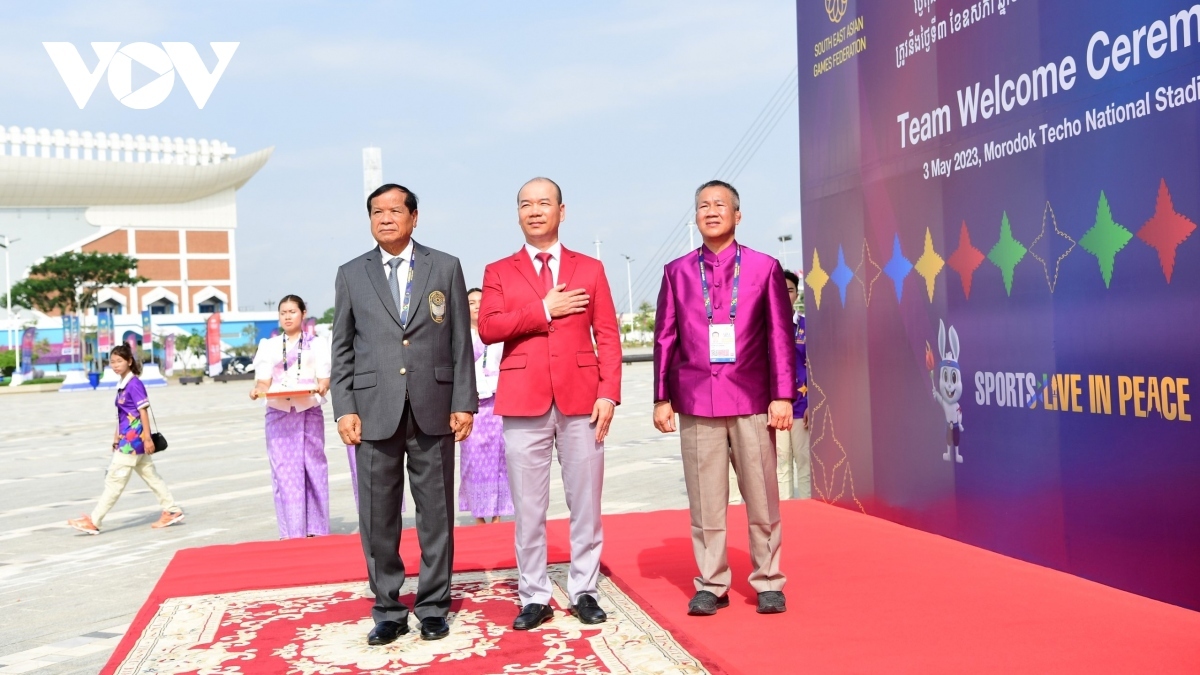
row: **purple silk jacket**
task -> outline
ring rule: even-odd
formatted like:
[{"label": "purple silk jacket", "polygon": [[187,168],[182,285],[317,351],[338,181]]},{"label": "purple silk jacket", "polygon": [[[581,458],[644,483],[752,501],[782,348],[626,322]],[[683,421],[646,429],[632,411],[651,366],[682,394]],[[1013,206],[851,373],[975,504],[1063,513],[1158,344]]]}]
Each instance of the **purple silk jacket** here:
[{"label": "purple silk jacket", "polygon": [[[654,401],[670,401],[676,412],[701,417],[721,417],[766,413],[771,400],[792,400],[795,395],[795,355],[793,313],[781,267],[775,258],[743,246],[735,329],[736,363],[710,363],[708,325],[695,250],[667,264],[657,304],[654,353]],[[703,248],[713,307],[713,324],[728,324],[736,242],[717,255]]]}]

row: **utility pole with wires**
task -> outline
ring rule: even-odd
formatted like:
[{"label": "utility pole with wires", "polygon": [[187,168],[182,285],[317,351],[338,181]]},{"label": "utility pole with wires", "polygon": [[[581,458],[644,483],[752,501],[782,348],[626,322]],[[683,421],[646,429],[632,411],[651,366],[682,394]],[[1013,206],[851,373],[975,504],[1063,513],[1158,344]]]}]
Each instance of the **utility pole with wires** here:
[{"label": "utility pole with wires", "polygon": [[[711,176],[734,183],[778,125],[797,106],[798,80],[798,68],[793,66],[730,152]],[[663,263],[674,257],[673,252],[683,245],[683,233],[678,230],[679,225],[688,224],[688,245],[691,250],[695,250],[695,226],[690,223],[694,210],[694,203],[669,230],[660,245],[652,253],[647,251],[648,258],[643,257],[644,264],[637,279],[638,295],[643,297],[659,279]]]},{"label": "utility pole with wires", "polygon": [[630,331],[632,331],[634,324],[633,301],[632,287],[631,264],[634,259],[625,254],[622,254],[626,261],[627,271],[628,294],[628,298],[630,318]]}]

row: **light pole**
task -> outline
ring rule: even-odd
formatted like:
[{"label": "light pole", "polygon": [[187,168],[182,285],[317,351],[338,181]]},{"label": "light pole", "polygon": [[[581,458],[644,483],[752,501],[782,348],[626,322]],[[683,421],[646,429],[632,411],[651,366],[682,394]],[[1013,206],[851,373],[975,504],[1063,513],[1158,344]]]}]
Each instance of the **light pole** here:
[{"label": "light pole", "polygon": [[634,259],[627,255],[622,254],[626,261],[627,273],[628,296],[630,319],[630,332],[633,328],[633,320],[632,287],[631,264]]},{"label": "light pole", "polygon": [[[10,351],[14,350],[14,342],[12,312],[11,293],[12,288],[11,281],[11,273],[10,252],[11,244],[17,240],[12,240],[6,235],[2,235],[3,241],[1,245],[5,251],[5,276],[6,298],[6,328],[7,344]],[[19,367],[19,363],[15,364]]]},{"label": "light pole", "polygon": [[689,221],[687,225],[688,229],[689,239],[689,247],[688,252],[695,250],[694,236],[696,232],[697,226],[694,221]]},{"label": "light pole", "polygon": [[596,259],[599,260],[601,259],[601,246],[602,242],[597,235],[596,239],[593,242],[596,248]]},{"label": "light pole", "polygon": [[786,248],[787,242],[790,242],[794,238],[789,234],[785,234],[777,237],[781,244],[780,254],[781,252],[781,260],[783,268],[787,270],[787,252]]}]

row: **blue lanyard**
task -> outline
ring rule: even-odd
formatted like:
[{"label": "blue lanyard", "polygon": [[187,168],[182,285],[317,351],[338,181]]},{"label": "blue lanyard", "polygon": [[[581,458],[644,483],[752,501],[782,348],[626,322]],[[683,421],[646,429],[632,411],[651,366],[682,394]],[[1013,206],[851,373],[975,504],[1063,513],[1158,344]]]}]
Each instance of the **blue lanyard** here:
[{"label": "blue lanyard", "polygon": [[[729,313],[730,323],[733,323],[736,315],[738,302],[738,291],[740,276],[741,246],[735,244],[734,270],[731,291],[731,298],[729,306]],[[709,324],[713,324],[713,312],[708,283],[707,281],[703,255],[704,247],[698,248],[699,271],[706,313]]]},{"label": "blue lanyard", "polygon": [[414,274],[414,260],[410,258],[406,285],[401,308],[400,323],[402,328],[406,327],[410,306],[412,285]]}]

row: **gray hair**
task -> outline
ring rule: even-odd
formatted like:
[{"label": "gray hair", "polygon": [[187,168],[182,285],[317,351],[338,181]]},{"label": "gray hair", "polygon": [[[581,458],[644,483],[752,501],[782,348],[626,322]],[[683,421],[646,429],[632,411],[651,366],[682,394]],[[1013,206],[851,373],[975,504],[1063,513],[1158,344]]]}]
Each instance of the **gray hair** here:
[{"label": "gray hair", "polygon": [[729,191],[733,198],[733,204],[735,211],[740,211],[740,197],[738,191],[730,184],[724,181],[714,179],[702,184],[695,192],[694,201],[698,201],[700,193],[706,189],[712,187],[720,187]]}]

